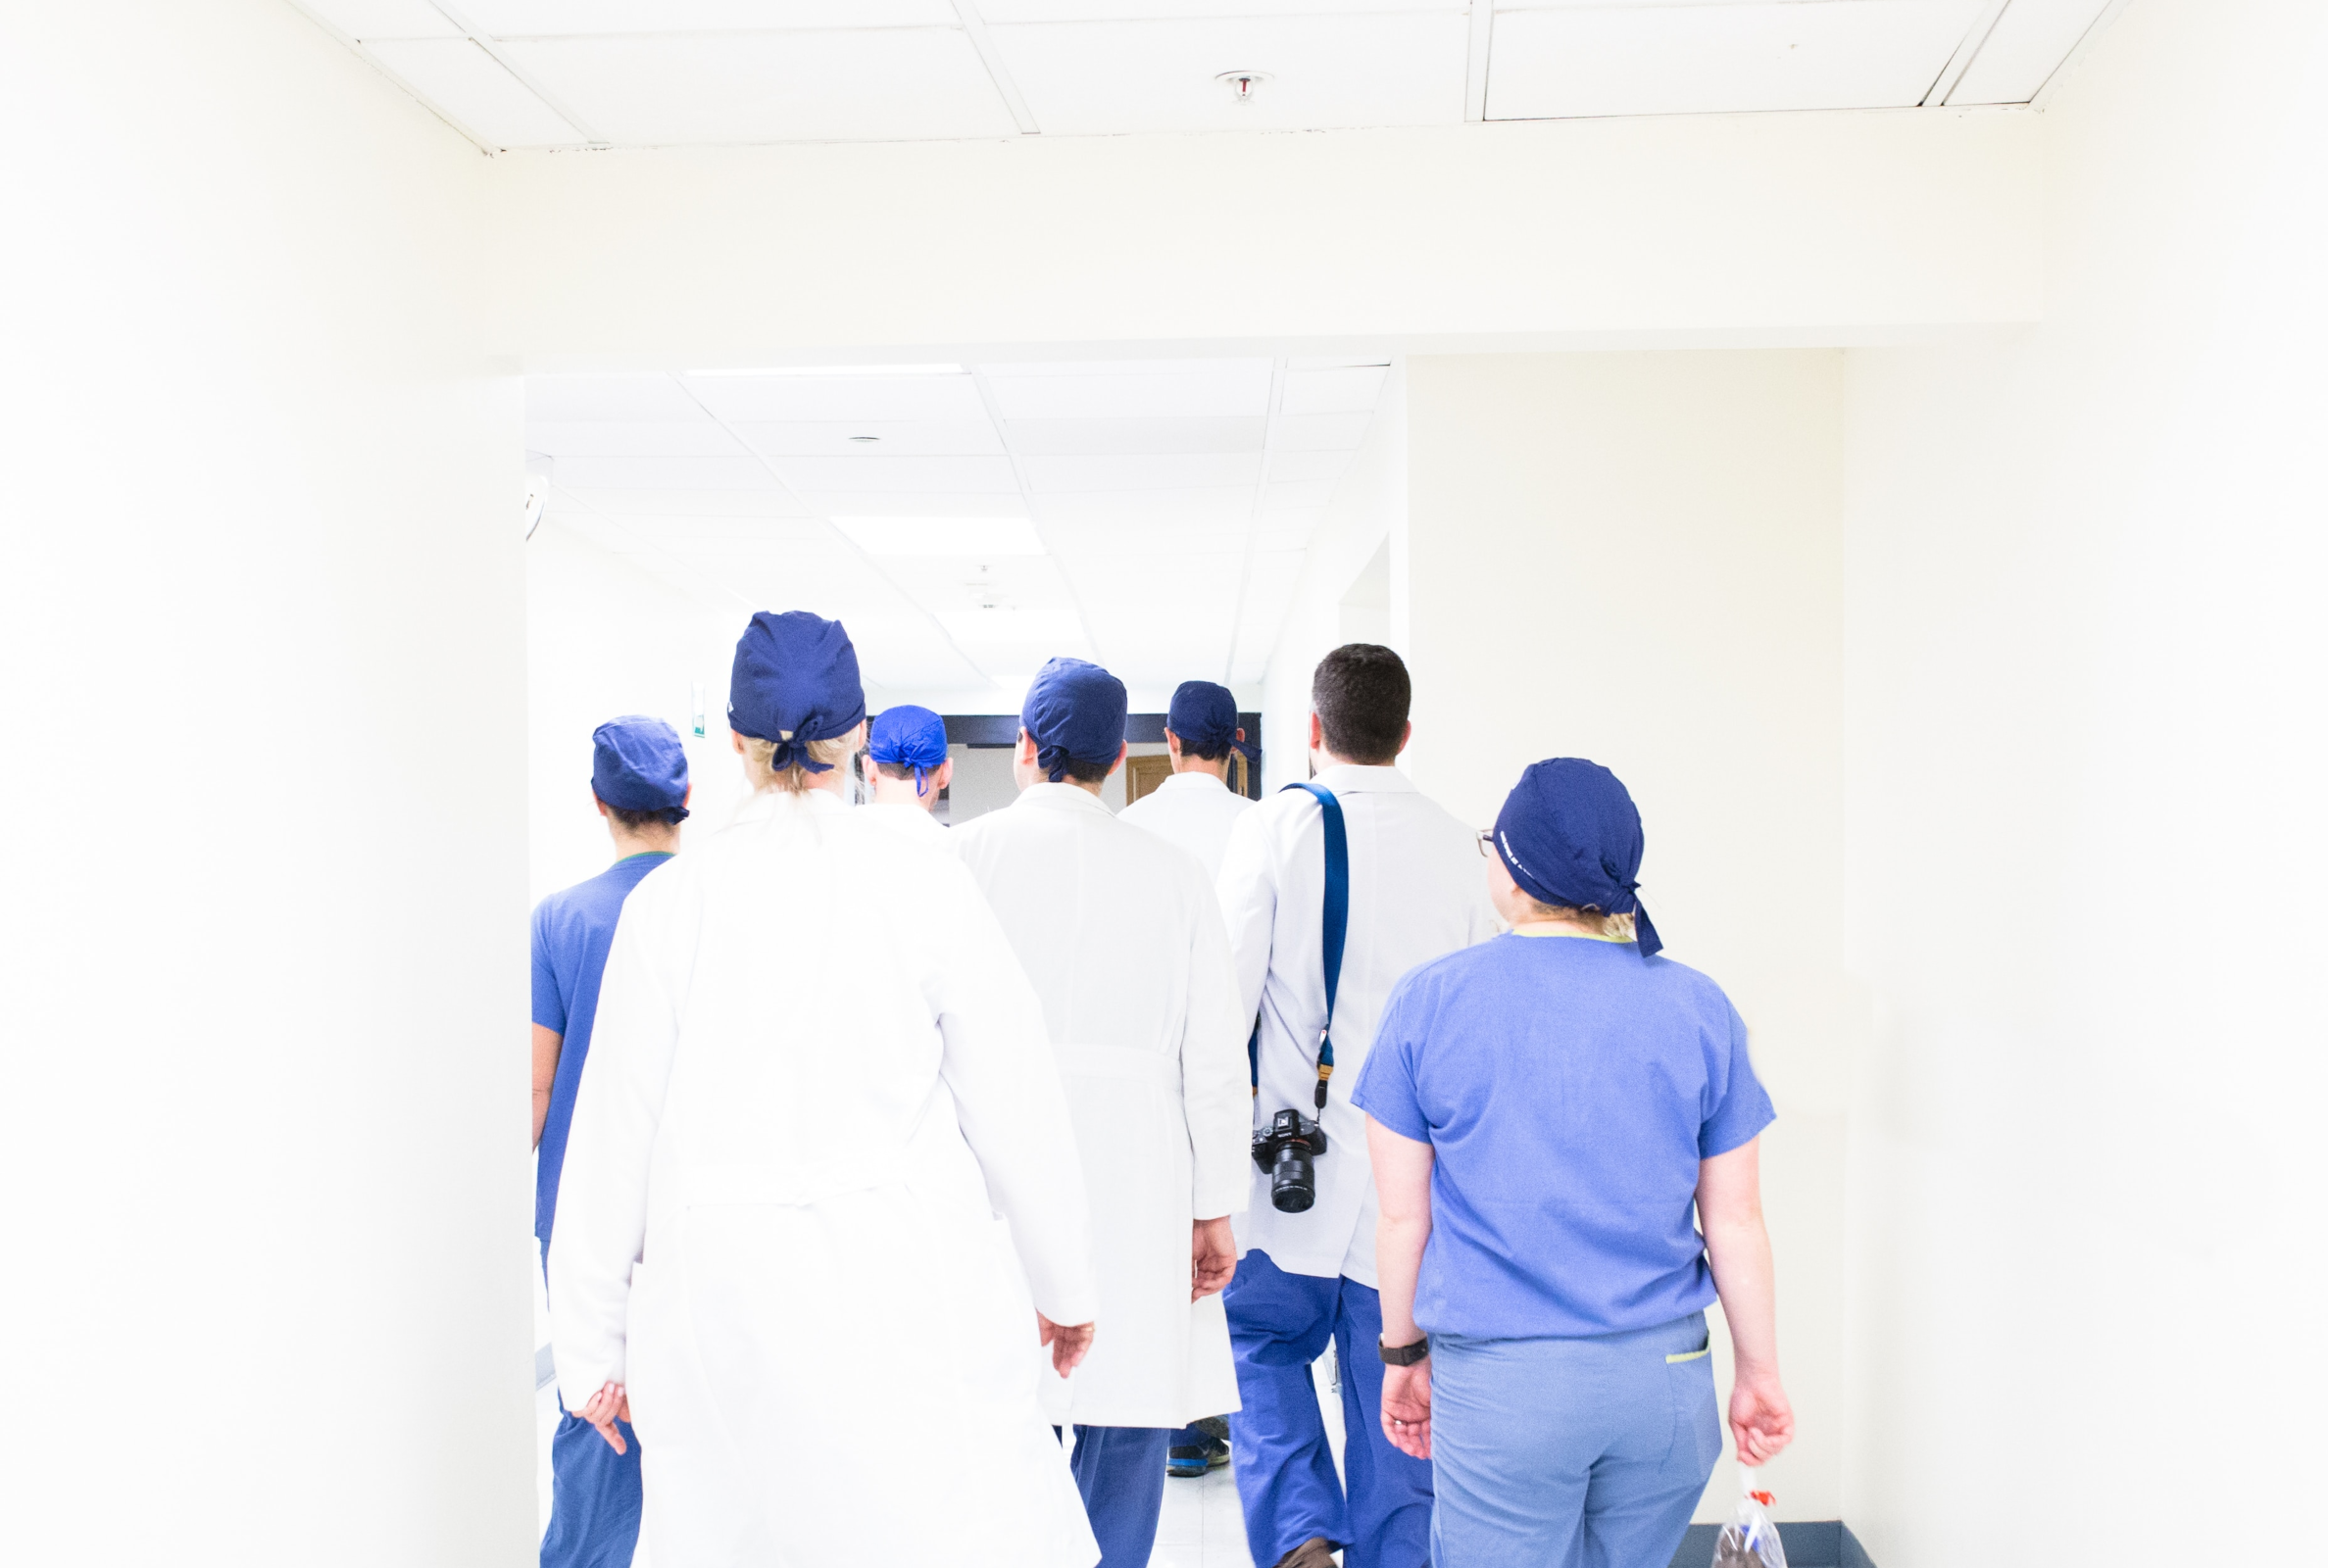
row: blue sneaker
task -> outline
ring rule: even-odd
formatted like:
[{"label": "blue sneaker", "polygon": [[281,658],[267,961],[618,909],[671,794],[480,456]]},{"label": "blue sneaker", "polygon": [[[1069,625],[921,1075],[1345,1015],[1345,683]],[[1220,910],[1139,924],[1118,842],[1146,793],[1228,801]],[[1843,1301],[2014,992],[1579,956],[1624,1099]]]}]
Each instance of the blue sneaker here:
[{"label": "blue sneaker", "polygon": [[1184,1479],[1198,1479],[1229,1463],[1229,1451],[1225,1443],[1208,1434],[1201,1446],[1172,1447],[1167,1450],[1166,1477]]}]

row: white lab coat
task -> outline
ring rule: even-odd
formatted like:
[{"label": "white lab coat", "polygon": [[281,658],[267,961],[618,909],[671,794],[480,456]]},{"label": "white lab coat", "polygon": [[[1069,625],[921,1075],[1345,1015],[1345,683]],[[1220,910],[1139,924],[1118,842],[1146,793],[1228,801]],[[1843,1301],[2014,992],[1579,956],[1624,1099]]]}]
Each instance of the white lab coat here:
[{"label": "white lab coat", "polygon": [[[1498,930],[1475,832],[1420,793],[1397,767],[1331,765],[1314,778],[1340,801],[1349,840],[1349,914],[1332,1031],[1336,1061],[1322,1121],[1330,1148],[1316,1162],[1316,1201],[1306,1213],[1288,1214],[1273,1208],[1263,1172],[1239,1233],[1240,1252],[1261,1250],[1283,1271],[1320,1277],[1342,1275],[1377,1288],[1374,1243],[1378,1207],[1365,1142],[1363,1115],[1349,1101],[1394,983],[1419,963],[1494,936]],[[1260,1016],[1260,1087],[1252,1106],[1257,1129],[1283,1107],[1313,1115],[1320,1028],[1325,1016],[1322,946],[1324,868],[1322,807],[1305,791],[1282,791],[1262,802],[1237,822],[1218,881],[1239,975],[1241,1017]]]},{"label": "white lab coat", "polygon": [[969,877],[956,859],[880,828],[827,793],[754,796],[727,829],[691,843],[626,903],[613,945],[571,1127],[548,1269],[554,1350],[563,1398],[576,1409],[609,1379],[626,1384],[643,1451],[648,1549],[659,1568],[860,1568],[874,1561],[1087,1568],[1099,1555],[1071,1478],[1037,1401],[1035,1308],[1071,1325],[1097,1316],[1087,1215],[1068,1112],[1036,998]]},{"label": "white lab coat", "polygon": [[1229,790],[1221,780],[1207,772],[1191,771],[1169,775],[1155,790],[1125,808],[1117,817],[1165,839],[1196,856],[1210,877],[1217,878],[1232,828],[1240,816],[1254,808],[1254,802]]},{"label": "white lab coat", "polygon": [[918,805],[871,802],[860,808],[867,820],[893,832],[950,854],[954,853],[951,831]]},{"label": "white lab coat", "polygon": [[1088,791],[1063,783],[1034,785],[1012,805],[955,828],[963,860],[987,898],[1039,994],[1066,1090],[1089,1190],[1100,1298],[1097,1343],[1065,1390],[1046,1384],[1053,1419],[1097,1426],[1174,1427],[1239,1407],[1221,1297],[1190,1302],[1192,1220],[1233,1214],[1248,1199],[1250,1086],[1235,983],[1215,897],[1195,858],[1114,818]]}]

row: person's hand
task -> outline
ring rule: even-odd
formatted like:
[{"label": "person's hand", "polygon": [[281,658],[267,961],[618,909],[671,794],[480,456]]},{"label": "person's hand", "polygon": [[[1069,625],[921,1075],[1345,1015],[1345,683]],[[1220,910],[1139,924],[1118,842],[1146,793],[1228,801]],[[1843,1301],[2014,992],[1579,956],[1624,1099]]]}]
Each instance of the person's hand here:
[{"label": "person's hand", "polygon": [[1757,1467],[1781,1451],[1793,1438],[1794,1416],[1776,1372],[1756,1372],[1741,1368],[1737,1372],[1729,1406],[1729,1420],[1740,1464]]},{"label": "person's hand", "polygon": [[1096,1323],[1063,1326],[1054,1323],[1038,1311],[1038,1322],[1041,1344],[1051,1348],[1053,1365],[1061,1378],[1066,1378],[1086,1356],[1096,1336]]},{"label": "person's hand", "polygon": [[1431,1456],[1430,1426],[1431,1415],[1430,1357],[1409,1366],[1385,1366],[1380,1402],[1381,1419],[1385,1435],[1395,1447],[1413,1457],[1428,1460]]},{"label": "person's hand", "polygon": [[626,1454],[626,1445],[617,1421],[627,1423],[631,1417],[624,1386],[609,1381],[585,1404],[578,1414],[593,1426],[618,1454]]},{"label": "person's hand", "polygon": [[1194,1221],[1192,1237],[1192,1301],[1223,1290],[1233,1276],[1236,1264],[1235,1243],[1230,1219],[1226,1215],[1214,1219]]}]

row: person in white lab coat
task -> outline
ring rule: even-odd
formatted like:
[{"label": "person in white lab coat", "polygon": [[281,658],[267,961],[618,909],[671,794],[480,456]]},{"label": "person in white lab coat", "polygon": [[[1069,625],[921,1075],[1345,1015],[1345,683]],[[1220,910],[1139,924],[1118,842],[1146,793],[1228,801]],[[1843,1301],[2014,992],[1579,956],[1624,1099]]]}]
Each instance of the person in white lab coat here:
[{"label": "person in white lab coat", "polygon": [[1245,730],[1238,726],[1235,699],[1228,689],[1211,681],[1187,681],[1174,690],[1164,729],[1172,772],[1157,789],[1126,807],[1118,816],[1195,854],[1210,875],[1216,878],[1233,825],[1255,803],[1229,789],[1226,780],[1232,752],[1245,750]]},{"label": "person in white lab coat", "polygon": [[1219,1296],[1235,1266],[1231,1215],[1247,1201],[1249,1100],[1246,1031],[1214,889],[1194,857],[1113,817],[1098,792],[1124,758],[1125,687],[1084,661],[1053,660],[1037,676],[1024,701],[1015,770],[1022,791],[1013,805],[953,829],[963,861],[984,893],[1039,994],[1070,1105],[1090,1196],[1104,1334],[1065,1390],[1049,1381],[1056,1420],[1075,1425],[1073,1468],[1108,1568],[1144,1568],[1154,1544],[1170,1437],[1192,1419],[1235,1407],[1235,1378]]},{"label": "person in white lab coat", "polygon": [[645,1534],[656,1568],[860,1568],[871,1562],[1090,1568],[1099,1555],[1068,1468],[1041,1411],[1032,1360],[1041,1342],[1064,1377],[1092,1343],[1098,1298],[1076,1140],[1038,1001],[969,875],[955,858],[879,828],[840,793],[865,728],[856,658],[840,625],[806,613],[760,614],[738,642],[729,719],[755,791],[733,820],[632,893],[616,931],[571,1127],[549,1263],[553,1348],[562,1396],[615,1443],[625,1411],[642,1439]]},{"label": "person in white lab coat", "polygon": [[953,775],[943,717],[932,710],[916,705],[900,705],[883,710],[870,724],[866,757],[866,776],[872,793],[866,808],[870,821],[951,851],[950,837],[933,813]]},{"label": "person in white lab coat", "polygon": [[[1310,742],[1313,780],[1336,800],[1347,837],[1347,926],[1330,1030],[1334,1056],[1321,1121],[1328,1147],[1315,1160],[1313,1207],[1282,1212],[1263,1184],[1239,1228],[1240,1267],[1225,1298],[1244,1409],[1232,1422],[1233,1457],[1252,1556],[1260,1568],[1327,1568],[1333,1548],[1344,1548],[1344,1568],[1422,1568],[1430,1551],[1431,1467],[1392,1446],[1379,1424],[1381,1313],[1373,1248],[1378,1211],[1362,1114],[1348,1100],[1393,984],[1414,965],[1496,935],[1475,831],[1424,797],[1393,763],[1409,739],[1410,677],[1396,652],[1378,645],[1349,644],[1328,654],[1313,674]],[[1258,1019],[1256,1128],[1286,1108],[1312,1115],[1327,1009],[1323,925],[1326,891],[1326,808],[1306,787],[1292,787],[1265,800],[1236,823],[1218,881],[1240,980],[1240,1016]],[[1309,1370],[1330,1342],[1336,1347],[1345,1418],[1347,1489],[1337,1474]]]}]

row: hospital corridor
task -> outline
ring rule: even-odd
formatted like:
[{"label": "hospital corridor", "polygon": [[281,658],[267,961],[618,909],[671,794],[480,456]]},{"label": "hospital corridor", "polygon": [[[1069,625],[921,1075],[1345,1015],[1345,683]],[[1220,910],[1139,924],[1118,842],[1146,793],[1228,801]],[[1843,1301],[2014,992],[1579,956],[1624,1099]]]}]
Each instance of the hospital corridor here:
[{"label": "hospital corridor", "polygon": [[15,832],[0,968],[4,1560],[48,1568],[2241,1568],[2320,1558],[2328,1380],[2319,1360],[2328,855],[2328,6],[2290,0],[30,0],[0,9],[0,786]]}]

